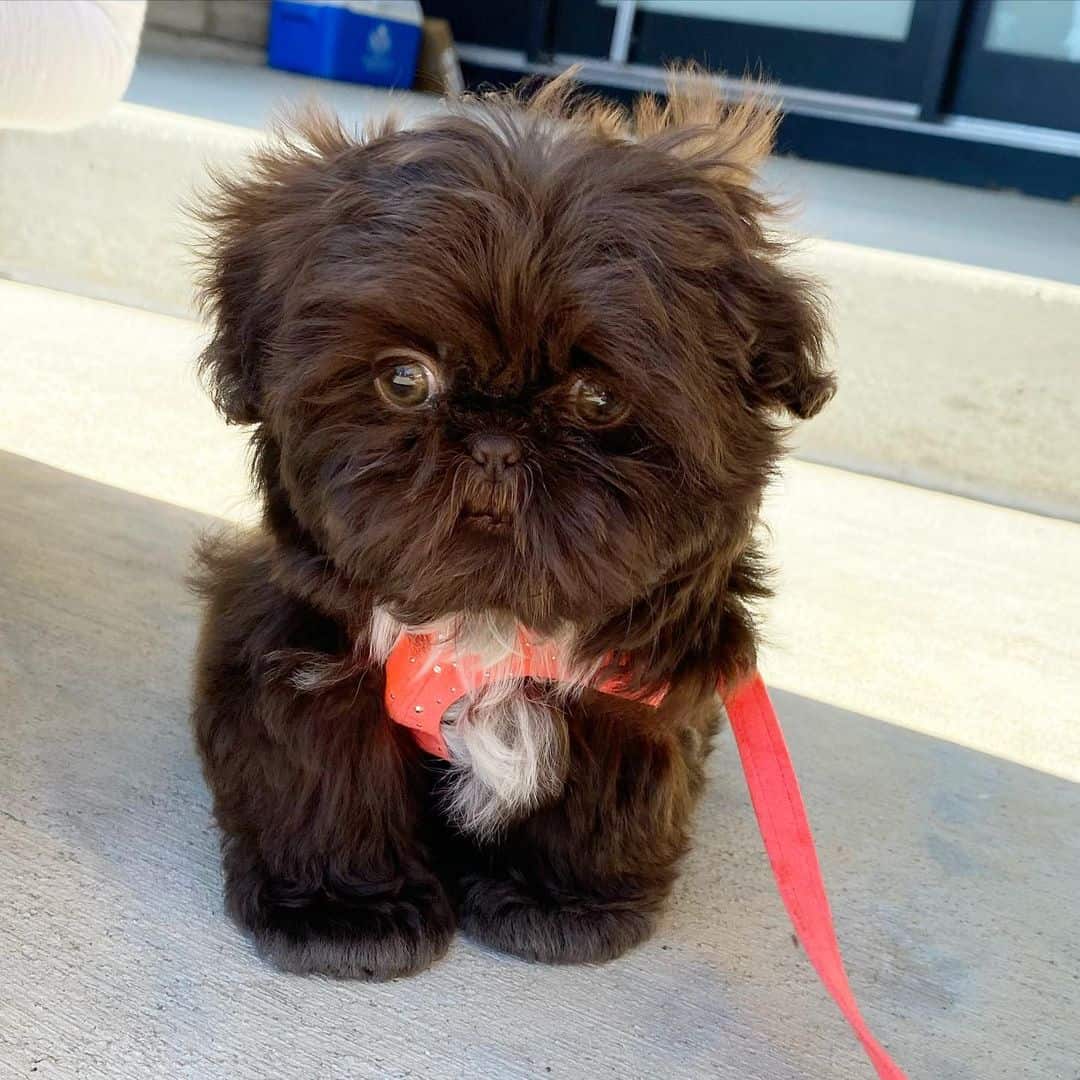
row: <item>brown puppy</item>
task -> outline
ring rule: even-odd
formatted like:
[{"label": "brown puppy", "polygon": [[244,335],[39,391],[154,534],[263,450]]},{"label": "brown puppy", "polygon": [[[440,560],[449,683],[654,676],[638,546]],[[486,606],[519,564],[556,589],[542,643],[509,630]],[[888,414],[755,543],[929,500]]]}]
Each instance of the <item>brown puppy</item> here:
[{"label": "brown puppy", "polygon": [[[216,330],[201,365],[226,420],[253,426],[254,476],[265,505],[264,526],[248,539],[205,543],[199,584],[206,600],[193,718],[222,833],[228,909],[268,956],[286,969],[380,979],[417,971],[444,952],[457,923],[474,938],[525,957],[555,962],[605,960],[646,938],[674,879],[718,709],[714,686],[754,664],[754,633],[747,603],[767,592],[751,536],[763,488],[782,450],[783,412],[807,418],[830,398],[834,381],[822,364],[823,321],[812,288],[779,261],[783,249],[764,230],[770,206],[749,182],[771,141],[775,116],[759,103],[727,107],[702,79],[628,115],[608,105],[574,100],[563,78],[525,104],[510,96],[483,99],[405,132],[388,124],[358,141],[324,118],[311,120],[256,158],[253,175],[223,182],[205,217],[214,237],[204,296]],[[589,690],[524,683],[463,704],[446,730],[454,765],[430,759],[384,714],[382,661],[402,631],[437,628],[465,648],[498,657],[519,627],[554,640],[581,672],[613,656],[640,688],[673,688],[661,710]]]}]

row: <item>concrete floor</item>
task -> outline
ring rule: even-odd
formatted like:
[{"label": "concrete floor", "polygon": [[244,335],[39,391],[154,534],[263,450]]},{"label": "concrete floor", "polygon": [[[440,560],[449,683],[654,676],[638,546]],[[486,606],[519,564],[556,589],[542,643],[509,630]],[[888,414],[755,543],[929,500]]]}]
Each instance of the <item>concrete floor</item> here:
[{"label": "concrete floor", "polygon": [[[765,185],[795,207],[794,227],[807,235],[1080,284],[1080,205],[783,157],[770,160],[763,171]],[[243,126],[264,127],[277,107],[318,96],[354,123],[386,110],[389,102],[405,117],[420,116],[440,108],[435,97],[417,94],[393,94],[359,85],[309,78],[254,65],[204,58],[170,56],[147,52],[140,57],[125,100]]]},{"label": "concrete floor", "polygon": [[[167,1077],[718,1077],[742,1080],[857,1080],[871,1072],[793,941],[767,868],[728,735],[719,738],[692,854],[659,934],[638,952],[600,969],[531,967],[460,941],[431,972],[379,987],[279,975],[261,964],[222,916],[215,837],[185,718],[196,611],[180,585],[193,535],[218,519],[246,517],[241,436],[216,421],[190,376],[200,331],[191,322],[0,281],[0,658],[0,1076]],[[1080,950],[1070,916],[1080,889],[1080,726],[1076,722],[1080,576],[1080,526],[816,466],[792,463],[768,504],[781,589],[766,622],[772,644],[763,661],[800,770],[850,974],[870,1022],[914,1080],[1074,1080],[1080,1055]]]}]

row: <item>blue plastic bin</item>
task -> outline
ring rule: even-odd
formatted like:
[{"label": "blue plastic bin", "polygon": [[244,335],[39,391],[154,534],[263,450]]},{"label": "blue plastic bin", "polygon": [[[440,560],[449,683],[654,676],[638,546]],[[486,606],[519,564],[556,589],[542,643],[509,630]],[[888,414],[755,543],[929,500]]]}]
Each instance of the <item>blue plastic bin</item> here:
[{"label": "blue plastic bin", "polygon": [[272,67],[327,78],[398,88],[409,88],[413,84],[422,31],[418,18],[419,8],[415,4],[357,3],[349,5],[345,2],[313,3],[300,0],[273,0],[270,11],[268,62]]}]

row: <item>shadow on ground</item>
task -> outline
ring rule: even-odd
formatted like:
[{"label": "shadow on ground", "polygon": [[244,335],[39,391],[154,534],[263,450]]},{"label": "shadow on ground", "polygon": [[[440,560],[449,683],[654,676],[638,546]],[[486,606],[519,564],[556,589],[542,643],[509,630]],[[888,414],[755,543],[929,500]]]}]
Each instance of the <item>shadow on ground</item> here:
[{"label": "shadow on ground", "polygon": [[[543,969],[459,943],[434,970],[411,980],[377,987],[279,975],[263,966],[221,915],[215,837],[186,722],[188,673],[197,613],[182,584],[191,540],[212,519],[0,453],[0,1028],[0,1071],[22,1076],[318,1077],[721,1077],[741,1080],[860,1079],[871,1072],[798,951],[773,888],[729,738],[720,737],[692,854],[663,927],[653,942],[617,963],[594,969]],[[1080,890],[1080,786],[789,694],[777,694],[812,815],[850,973],[870,1021],[914,1080],[1076,1079],[1079,1067],[1080,955],[1070,917]]]}]

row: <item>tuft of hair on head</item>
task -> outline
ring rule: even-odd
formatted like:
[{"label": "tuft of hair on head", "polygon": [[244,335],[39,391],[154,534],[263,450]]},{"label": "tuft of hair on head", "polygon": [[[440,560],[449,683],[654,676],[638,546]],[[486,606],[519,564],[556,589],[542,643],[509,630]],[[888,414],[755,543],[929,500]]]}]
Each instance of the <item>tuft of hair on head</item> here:
[{"label": "tuft of hair on head", "polygon": [[773,147],[779,116],[776,99],[768,84],[750,80],[737,98],[729,95],[716,77],[692,63],[669,68],[664,99],[648,93],[638,97],[631,110],[583,90],[578,82],[579,64],[543,84],[528,97],[532,83],[510,93],[510,102],[523,106],[529,113],[562,121],[602,137],[636,142],[687,161],[717,180],[746,184]]},{"label": "tuft of hair on head", "polygon": [[739,182],[747,182],[773,148],[779,117],[778,109],[767,85],[752,82],[738,100],[729,99],[716,79],[691,66],[670,71],[667,98],[661,103],[654,95],[645,95],[638,99],[633,114],[634,129],[637,140],[656,149],[690,161],[698,168],[718,179]]},{"label": "tuft of hair on head", "polygon": [[281,148],[298,150],[302,153],[330,161],[339,155],[402,130],[403,125],[401,115],[393,110],[370,119],[360,126],[347,127],[339,115],[322,101],[313,97],[297,105],[281,107],[270,121],[271,141],[270,150],[276,158]]}]

